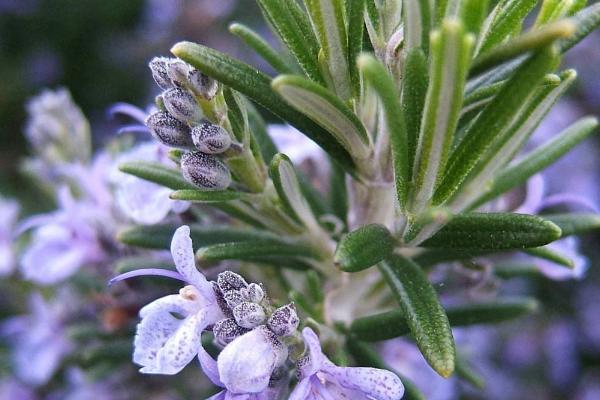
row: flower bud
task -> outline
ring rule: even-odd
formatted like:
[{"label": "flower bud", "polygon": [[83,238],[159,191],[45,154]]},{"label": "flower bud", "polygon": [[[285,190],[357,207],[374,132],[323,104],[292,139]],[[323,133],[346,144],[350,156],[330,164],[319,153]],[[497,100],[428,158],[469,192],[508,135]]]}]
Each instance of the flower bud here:
[{"label": "flower bud", "polygon": [[290,303],[275,310],[269,319],[267,325],[272,332],[278,336],[287,336],[292,334],[297,328],[299,324],[299,319],[294,304]]},{"label": "flower bud", "polygon": [[250,283],[247,288],[240,289],[242,295],[247,301],[255,303],[260,303],[264,299],[265,295],[263,288],[258,284],[254,283]]},{"label": "flower bud", "polygon": [[163,92],[163,99],[165,107],[170,114],[181,121],[190,123],[199,122],[202,118],[202,112],[193,95],[187,90],[179,88],[173,88]]},{"label": "flower bud", "polygon": [[224,271],[217,276],[217,284],[228,306],[232,309],[243,302],[244,300],[241,290],[245,289],[248,285],[244,278],[237,274],[230,271]]},{"label": "flower bud", "polygon": [[209,191],[217,191],[226,189],[231,184],[231,173],[224,163],[214,156],[198,152],[184,154],[181,159],[181,165],[183,177],[191,183],[202,189]]},{"label": "flower bud", "polygon": [[166,90],[174,87],[168,74],[168,66],[172,59],[165,57],[154,57],[149,63],[149,67],[151,70],[153,78],[157,84],[161,89]]},{"label": "flower bud", "polygon": [[167,73],[173,85],[179,87],[183,87],[187,86],[188,80],[189,66],[184,62],[180,60],[176,59],[171,59],[167,66]]},{"label": "flower bud", "polygon": [[192,129],[192,139],[197,149],[204,153],[211,154],[217,154],[222,153],[231,147],[231,138],[228,132],[220,126],[212,124],[208,122],[204,122]]},{"label": "flower bud", "polygon": [[264,323],[266,316],[264,309],[259,305],[254,303],[248,302],[242,302],[233,308],[233,315],[238,325],[244,328],[252,329]]},{"label": "flower bud", "polygon": [[220,346],[225,346],[231,342],[236,338],[249,331],[247,329],[243,328],[236,324],[235,320],[230,318],[226,318],[219,321],[213,326],[213,332],[215,339]]},{"label": "flower bud", "polygon": [[173,117],[166,112],[157,112],[148,117],[145,122],[151,133],[156,139],[167,146],[179,148],[188,148],[193,147],[193,142],[191,138],[190,129],[186,124]]},{"label": "flower bud", "polygon": [[207,76],[198,70],[196,69],[191,69],[188,76],[188,80],[192,88],[196,94],[202,97],[207,100],[212,100],[216,95],[218,91],[219,86],[217,81]]}]

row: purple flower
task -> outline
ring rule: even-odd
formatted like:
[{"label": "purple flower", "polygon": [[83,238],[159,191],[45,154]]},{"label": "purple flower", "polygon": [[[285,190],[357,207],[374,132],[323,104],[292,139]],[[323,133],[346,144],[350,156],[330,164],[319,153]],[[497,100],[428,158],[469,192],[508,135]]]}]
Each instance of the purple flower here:
[{"label": "purple flower", "polygon": [[72,345],[67,339],[63,323],[65,311],[64,305],[74,300],[65,298],[64,294],[51,303],[47,303],[39,293],[34,293],[29,300],[30,315],[14,317],[5,321],[0,328],[0,333],[11,341],[13,366],[16,376],[24,382],[33,386],[37,386],[46,384],[58,368],[62,360],[72,350]]},{"label": "purple flower", "polygon": [[164,220],[171,211],[178,213],[184,212],[189,206],[188,202],[171,200],[169,196],[172,190],[163,186],[153,183],[119,171],[118,166],[126,162],[139,161],[157,162],[167,165],[172,165],[167,156],[167,148],[159,143],[141,143],[118,157],[109,178],[115,187],[114,193],[116,204],[121,212],[136,223],[148,225],[158,223]]},{"label": "purple flower", "polygon": [[4,199],[0,196],[0,277],[8,275],[13,271],[15,265],[14,242],[13,233],[20,209],[19,205],[16,201]]},{"label": "purple flower", "polygon": [[404,393],[404,388],[402,383],[396,375],[389,371],[380,369],[360,367],[337,367],[323,353],[317,336],[310,328],[306,328],[301,332],[308,349],[308,355],[299,362],[299,375],[300,381],[290,396],[289,400],[349,399],[360,400],[396,400],[401,399]]},{"label": "purple flower", "polygon": [[178,272],[150,269],[133,271],[114,278],[111,283],[136,276],[149,275],[167,276],[181,280],[188,284],[176,294],[160,298],[142,308],[139,313],[142,320],[138,325],[134,343],[133,361],[142,367],[140,373],[173,375],[179,372],[196,357],[201,349],[201,333],[209,326],[225,317],[218,304],[213,286],[196,268],[189,226],[181,226],[174,234],[171,245],[171,253]]},{"label": "purple flower", "polygon": [[287,347],[265,326],[263,325],[237,338],[226,346],[215,361],[204,349],[200,350],[198,357],[204,372],[215,385],[226,389],[208,400],[272,400],[280,397],[286,379],[273,379],[274,372],[284,364],[288,355]]},{"label": "purple flower", "polygon": [[32,217],[23,221],[19,231],[35,228],[32,235],[31,244],[25,251],[20,261],[20,267],[25,279],[41,285],[52,285],[65,280],[87,264],[97,264],[105,260],[107,256],[102,244],[98,231],[104,220],[93,203],[77,202],[73,199],[68,189],[64,186],[59,193],[59,209],[51,213]]}]

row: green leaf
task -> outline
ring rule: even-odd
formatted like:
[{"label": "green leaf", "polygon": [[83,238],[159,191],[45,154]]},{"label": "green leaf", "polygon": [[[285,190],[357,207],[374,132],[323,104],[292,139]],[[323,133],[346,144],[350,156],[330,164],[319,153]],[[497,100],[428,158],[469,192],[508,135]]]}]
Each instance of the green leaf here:
[{"label": "green leaf", "polygon": [[247,240],[249,241],[215,244],[207,247],[200,248],[196,254],[198,260],[211,262],[225,260],[253,260],[264,257],[295,257],[318,258],[318,256],[310,247],[273,240],[266,241],[262,240]]},{"label": "green leaf", "polygon": [[423,112],[428,86],[428,65],[427,58],[421,49],[417,48],[408,50],[404,64],[402,98],[402,104],[406,127],[407,138],[408,174],[412,176],[414,162]]},{"label": "green leaf", "polygon": [[239,192],[233,190],[215,191],[185,190],[178,190],[170,193],[170,198],[174,200],[181,200],[199,203],[220,203],[239,199],[243,195]]},{"label": "green leaf", "polygon": [[278,54],[276,50],[271,47],[268,42],[261,37],[257,32],[242,24],[238,23],[233,23],[229,28],[230,32],[239,37],[247,45],[251,48],[273,67],[277,71],[280,73],[293,73],[294,69]]},{"label": "green leaf", "polygon": [[576,27],[572,21],[568,20],[563,20],[552,24],[544,26],[538,29],[534,29],[505,43],[501,44],[486,52],[479,55],[473,62],[470,74],[475,75],[495,66],[517,57],[528,52],[535,51],[552,44],[558,40],[571,37],[574,34]]},{"label": "green leaf", "polygon": [[278,93],[292,106],[310,118],[331,133],[338,142],[351,154],[357,159],[366,159],[371,153],[369,138],[364,127],[358,118],[336,95],[325,88],[302,77],[291,75],[282,75],[273,80],[272,87]]},{"label": "green leaf", "polygon": [[273,183],[287,213],[296,220],[302,223],[308,227],[314,227],[319,225],[307,201],[303,194],[293,165],[287,156],[283,154],[277,154],[273,159],[270,165],[270,173]]},{"label": "green leaf", "polygon": [[549,214],[543,215],[544,219],[551,221],[561,228],[563,237],[582,234],[600,229],[600,215],[596,214],[582,213],[570,213],[566,214]]},{"label": "green leaf", "polygon": [[485,379],[475,372],[472,367],[468,364],[467,360],[459,354],[457,355],[456,366],[456,375],[463,380],[469,383],[477,389],[482,390],[485,388]]},{"label": "green leaf", "polygon": [[484,53],[502,42],[513,33],[520,30],[525,18],[533,9],[539,0],[502,0],[498,5],[496,10],[489,16],[494,19],[490,24],[488,20],[488,29],[485,30],[479,47],[477,53]]},{"label": "green leaf", "polygon": [[543,81],[545,74],[556,65],[556,52],[552,49],[545,49],[522,65],[489,104],[485,108],[452,153],[447,164],[446,173],[435,194],[434,204],[442,204],[457,191],[469,174],[485,154],[490,159],[495,152],[487,152],[493,144],[504,143],[513,131],[509,128],[513,126],[515,117],[525,102],[535,96],[536,92],[530,89]]},{"label": "green leaf", "polygon": [[385,117],[387,133],[389,134],[392,146],[392,153],[394,160],[394,170],[396,187],[398,200],[401,208],[405,207],[410,183],[408,160],[407,136],[405,122],[395,83],[384,66],[373,57],[369,55],[361,55],[358,60],[358,66],[364,77],[371,85],[377,93],[381,101]]},{"label": "green leaf", "polygon": [[348,63],[353,93],[353,97],[358,97],[360,90],[360,77],[356,63],[357,58],[361,51],[363,46],[364,30],[365,4],[365,0],[352,0],[346,1],[348,26]]},{"label": "green leaf", "polygon": [[334,258],[334,262],[342,271],[349,272],[358,272],[368,268],[378,263],[392,254],[392,253],[397,242],[385,226],[377,224],[369,224],[361,227],[345,235],[338,244]]},{"label": "green leaf", "polygon": [[333,84],[336,94],[343,100],[348,100],[352,95],[348,61],[348,57],[346,24],[344,20],[344,9],[342,0],[304,0],[307,9],[315,32],[319,41]]},{"label": "green leaf", "polygon": [[344,171],[334,163],[331,163],[330,169],[329,201],[331,210],[340,221],[345,224],[347,223],[348,209],[348,192],[346,184],[346,177]]},{"label": "green leaf", "polygon": [[358,366],[390,370],[399,376],[404,386],[405,390],[402,400],[426,400],[425,397],[411,380],[395,371],[385,364],[378,353],[367,343],[362,342],[353,337],[349,337],[346,342],[346,346],[350,354],[354,359]]},{"label": "green leaf", "polygon": [[576,31],[570,38],[562,40],[559,45],[560,50],[563,54],[570,49],[586,37],[600,25],[600,3],[596,3],[578,12],[571,20],[576,27]]},{"label": "green leaf", "polygon": [[429,72],[430,81],[426,99],[416,155],[411,210],[417,213],[423,210],[428,206],[436,185],[444,169],[453,139],[461,109],[466,78],[470,60],[473,41],[473,37],[465,33],[463,26],[455,20],[443,20],[440,30],[433,31],[431,38],[431,68]]},{"label": "green leaf", "polygon": [[248,120],[251,132],[260,148],[264,160],[270,160],[278,153],[278,149],[267,131],[267,127],[265,122],[260,114],[253,104],[248,101],[247,102]]},{"label": "green leaf", "polygon": [[421,48],[426,54],[429,44],[429,34],[431,30],[431,23],[432,19],[430,5],[430,0],[411,0],[409,1],[403,1],[404,29],[404,47],[408,52],[414,49]]},{"label": "green leaf", "polygon": [[197,188],[192,184],[186,181],[182,176],[180,171],[172,168],[169,168],[159,163],[145,162],[139,161],[141,162],[129,162],[119,165],[119,170],[123,172],[174,190],[181,190],[186,189],[197,190]]},{"label": "green leaf", "polygon": [[352,173],[354,169],[354,164],[348,152],[335,141],[331,139],[330,134],[318,125],[283,102],[279,96],[273,92],[270,85],[271,81],[270,77],[248,65],[217,51],[204,46],[188,42],[180,42],[171,49],[172,53],[201,71],[205,74],[249,97],[295,127],[317,143],[348,171]]},{"label": "green leaf", "polygon": [[[255,240],[278,240],[279,237],[269,232],[246,228],[236,228],[213,226],[198,225],[190,224],[191,238],[196,248],[220,243]],[[137,226],[123,229],[117,235],[117,240],[129,246],[153,249],[169,249],[173,234],[180,225],[178,224],[163,224],[165,225]]]},{"label": "green leaf", "polygon": [[466,31],[477,36],[479,33],[489,9],[489,0],[463,0],[460,15],[465,27]]},{"label": "green leaf", "polygon": [[566,256],[548,247],[538,247],[524,250],[524,253],[534,257],[543,259],[565,267],[570,269],[574,269],[574,261]]},{"label": "green leaf", "polygon": [[294,56],[308,77],[316,82],[323,83],[317,60],[317,56],[319,49],[316,37],[312,31],[306,14],[299,7],[296,0],[257,0],[267,20],[275,30],[283,42]]},{"label": "green leaf", "polygon": [[456,249],[506,250],[513,249],[522,249],[541,246],[552,242],[561,238],[561,230],[557,225],[538,216],[512,213],[466,213],[454,216],[452,220],[433,236],[422,243],[422,247],[430,247]]},{"label": "green leaf", "polygon": [[475,203],[471,208],[476,208],[480,206],[517,186],[525,183],[529,178],[552,164],[567,153],[578,144],[584,140],[593,132],[597,129],[598,125],[597,119],[589,117],[580,120],[566,129],[542,146],[524,156],[521,160],[510,166],[494,177],[490,188]]},{"label": "green leaf", "polygon": [[543,276],[535,265],[522,263],[508,263],[504,264],[500,264],[494,265],[494,274],[498,277],[502,279],[509,279],[519,277],[538,278]]},{"label": "green leaf", "polygon": [[379,264],[380,269],[400,306],[409,328],[420,350],[431,367],[443,377],[448,377],[453,373],[455,365],[455,345],[448,319],[439,301],[436,293],[419,266],[410,260],[403,257],[393,255],[384,262]]},{"label": "green leaf", "polygon": [[[482,324],[496,324],[518,318],[537,310],[538,302],[534,299],[509,298],[485,302],[468,304],[446,308],[446,313],[451,326],[466,326]],[[351,325],[350,330],[358,339],[370,342],[382,341],[395,338],[410,333],[408,322],[402,311],[395,310],[356,319]]]}]

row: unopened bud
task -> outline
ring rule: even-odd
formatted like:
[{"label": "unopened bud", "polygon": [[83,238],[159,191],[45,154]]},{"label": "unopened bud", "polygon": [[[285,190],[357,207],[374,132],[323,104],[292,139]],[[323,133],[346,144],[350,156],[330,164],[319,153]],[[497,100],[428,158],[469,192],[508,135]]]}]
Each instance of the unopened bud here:
[{"label": "unopened bud", "polygon": [[213,326],[213,332],[215,339],[220,346],[225,346],[231,342],[236,338],[242,335],[248,331],[248,329],[243,328],[236,324],[235,320],[230,318],[226,318],[219,321]]},{"label": "unopened bud", "polygon": [[188,79],[189,67],[186,63],[180,60],[176,59],[172,59],[169,63],[167,67],[167,73],[173,85],[180,87],[184,87],[187,86]]},{"label": "unopened bud", "polygon": [[190,128],[184,123],[164,112],[157,112],[148,117],[145,122],[151,133],[156,139],[167,146],[181,148],[188,148],[193,147],[193,142],[191,136]]},{"label": "unopened bud", "polygon": [[225,164],[213,155],[206,154],[198,152],[184,154],[181,159],[182,175],[186,180],[200,188],[209,191],[225,190],[231,183],[231,173]]},{"label": "unopened bud", "polygon": [[238,274],[228,271],[224,271],[217,276],[217,284],[228,306],[232,309],[238,305],[245,301],[244,297],[241,292],[241,290],[246,288],[248,285],[244,278]]},{"label": "unopened bud", "polygon": [[168,74],[168,66],[172,59],[165,57],[154,57],[149,63],[149,67],[151,70],[153,78],[157,84],[161,89],[165,90],[169,89],[173,87],[171,80]]},{"label": "unopened bud", "polygon": [[242,294],[247,301],[255,303],[260,303],[264,298],[264,291],[262,287],[258,284],[254,283],[250,283],[247,288],[240,289]]},{"label": "unopened bud", "polygon": [[269,319],[267,325],[272,332],[278,336],[287,336],[292,334],[297,328],[299,324],[299,319],[294,304],[290,303],[275,310]]},{"label": "unopened bud", "polygon": [[202,112],[193,95],[187,90],[180,88],[173,88],[163,92],[163,99],[165,107],[172,116],[184,122],[197,122],[201,120],[202,116]]},{"label": "unopened bud", "polygon": [[204,74],[198,70],[193,69],[189,71],[188,80],[195,93],[201,96],[207,100],[212,100],[216,95],[218,91],[218,82]]},{"label": "unopened bud", "polygon": [[192,129],[192,139],[197,149],[208,154],[218,154],[228,150],[232,142],[231,138],[228,132],[220,126],[212,124],[208,122],[204,122]]},{"label": "unopened bud", "polygon": [[264,323],[266,317],[264,309],[259,305],[254,303],[248,302],[242,302],[233,308],[233,315],[238,325],[244,328],[252,329]]}]

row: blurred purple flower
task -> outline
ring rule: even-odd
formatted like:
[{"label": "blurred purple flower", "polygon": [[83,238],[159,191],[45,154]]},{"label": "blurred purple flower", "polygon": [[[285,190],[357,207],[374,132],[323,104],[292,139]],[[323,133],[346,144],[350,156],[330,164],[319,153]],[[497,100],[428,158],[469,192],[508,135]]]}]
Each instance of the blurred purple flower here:
[{"label": "blurred purple flower", "polygon": [[14,244],[14,228],[16,224],[20,209],[19,205],[16,201],[7,199],[0,197],[0,277],[8,275],[14,270],[15,263]]},{"label": "blurred purple flower", "polygon": [[119,165],[128,162],[138,161],[157,162],[166,165],[172,164],[167,155],[168,148],[156,142],[139,144],[127,152],[120,155],[117,159],[109,178],[114,186],[114,195],[117,207],[129,218],[139,224],[151,225],[163,221],[171,211],[178,213],[184,212],[189,206],[188,202],[172,200],[168,197],[172,190],[154,183],[146,181],[118,170]]},{"label": "blurred purple flower", "polygon": [[0,380],[0,399],[34,400],[38,399],[33,390],[29,387],[23,384],[12,377],[8,377]]},{"label": "blurred purple flower", "polygon": [[25,279],[41,285],[52,285],[60,282],[68,278],[86,264],[97,264],[106,260],[108,255],[103,247],[101,238],[99,234],[99,227],[108,221],[94,203],[74,200],[67,186],[59,190],[58,200],[59,204],[58,210],[47,214],[33,216],[23,221],[20,227],[19,232],[34,228],[30,245],[25,251],[20,261],[20,267]]},{"label": "blurred purple flower", "polygon": [[50,303],[45,301],[40,293],[33,293],[29,299],[30,314],[11,318],[4,321],[0,327],[0,333],[8,338],[11,344],[14,373],[17,377],[29,385],[38,386],[46,384],[58,368],[62,360],[72,350],[72,345],[67,339],[63,323],[65,318],[65,304],[71,303],[74,299],[67,298],[68,293],[62,292],[57,298]]},{"label": "blurred purple flower", "polygon": [[403,385],[399,378],[390,371],[372,368],[358,367],[339,367],[333,364],[323,353],[317,335],[309,328],[304,328],[302,335],[308,350],[308,356],[299,362],[299,382],[290,396],[288,400],[340,399],[344,398],[360,400],[397,400],[403,397],[404,391]]}]

